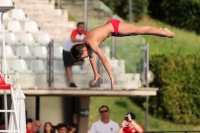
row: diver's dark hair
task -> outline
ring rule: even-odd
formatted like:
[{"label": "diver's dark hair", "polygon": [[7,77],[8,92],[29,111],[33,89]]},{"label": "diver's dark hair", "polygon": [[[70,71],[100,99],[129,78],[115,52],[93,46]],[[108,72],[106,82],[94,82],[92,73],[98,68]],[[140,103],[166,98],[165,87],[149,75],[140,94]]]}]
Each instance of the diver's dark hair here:
[{"label": "diver's dark hair", "polygon": [[85,25],[84,24],[84,22],[78,22],[77,25],[77,27],[81,24]]},{"label": "diver's dark hair", "polygon": [[77,44],[73,46],[70,51],[71,55],[74,60],[80,60],[82,56],[83,50],[84,47],[86,47],[82,44]]}]

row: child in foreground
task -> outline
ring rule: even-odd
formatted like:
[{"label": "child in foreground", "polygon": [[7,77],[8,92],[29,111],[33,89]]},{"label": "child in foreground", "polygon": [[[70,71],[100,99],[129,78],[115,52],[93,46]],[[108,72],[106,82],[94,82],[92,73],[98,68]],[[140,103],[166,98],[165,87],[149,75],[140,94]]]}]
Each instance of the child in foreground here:
[{"label": "child in foreground", "polygon": [[128,113],[127,113],[122,122],[122,126],[119,130],[118,133],[143,133],[144,131],[143,127],[137,124],[136,121],[136,115],[134,113],[130,112]]},{"label": "child in foreground", "polygon": [[95,58],[93,53],[97,54],[101,60],[109,76],[111,81],[111,89],[113,89],[113,86],[115,81],[111,71],[110,65],[109,65],[108,61],[99,47],[104,40],[111,36],[121,37],[125,36],[138,35],[153,35],[163,37],[173,38],[175,34],[166,28],[162,29],[163,28],[156,28],[149,26],[140,26],[142,27],[135,26],[131,24],[123,22],[119,22],[121,21],[114,19],[110,19],[107,23],[95,28],[88,32],[84,39],[83,40],[83,44],[78,44],[73,46],[70,51],[72,56],[75,60],[79,60],[84,58],[89,57],[90,63],[91,63],[94,74],[94,79],[92,82],[93,86],[99,78],[102,78],[98,73],[97,71]]}]

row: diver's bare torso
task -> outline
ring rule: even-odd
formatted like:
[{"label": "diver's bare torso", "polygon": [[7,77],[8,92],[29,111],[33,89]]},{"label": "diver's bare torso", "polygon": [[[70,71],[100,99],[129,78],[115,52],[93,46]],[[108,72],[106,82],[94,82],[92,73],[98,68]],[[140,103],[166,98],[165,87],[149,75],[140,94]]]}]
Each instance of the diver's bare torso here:
[{"label": "diver's bare torso", "polygon": [[97,45],[97,47],[106,39],[112,35],[112,32],[114,32],[112,25],[109,23],[102,25],[96,28],[95,28],[88,32],[83,41],[83,43],[86,47],[90,47],[90,45]]}]

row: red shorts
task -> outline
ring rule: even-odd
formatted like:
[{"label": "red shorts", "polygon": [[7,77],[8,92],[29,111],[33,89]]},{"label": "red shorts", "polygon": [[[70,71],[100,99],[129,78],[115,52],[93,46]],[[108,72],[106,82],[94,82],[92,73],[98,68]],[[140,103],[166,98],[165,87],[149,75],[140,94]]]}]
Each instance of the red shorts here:
[{"label": "red shorts", "polygon": [[112,19],[107,22],[108,24],[110,22],[112,24],[114,31],[114,33],[112,33],[112,36],[118,36],[118,29],[120,21],[116,19]]}]

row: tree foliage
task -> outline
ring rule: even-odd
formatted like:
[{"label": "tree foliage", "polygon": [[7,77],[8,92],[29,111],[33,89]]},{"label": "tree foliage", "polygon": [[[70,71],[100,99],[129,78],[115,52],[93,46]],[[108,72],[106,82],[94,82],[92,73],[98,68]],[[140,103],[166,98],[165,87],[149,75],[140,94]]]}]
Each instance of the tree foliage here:
[{"label": "tree foliage", "polygon": [[154,81],[152,85],[159,88],[159,90],[156,97],[150,97],[150,109],[152,113],[158,116],[169,119],[178,123],[193,124],[200,124],[200,118],[199,120],[200,114],[200,77],[199,75],[200,71],[200,53],[195,55],[186,55],[182,56],[178,55],[161,55],[157,56],[157,55],[152,56],[150,63],[150,68],[156,76]]},{"label": "tree foliage", "polygon": [[194,31],[198,34],[200,34],[200,16],[199,18],[200,10],[200,0],[149,0],[149,4],[148,9],[149,15],[152,17],[160,20],[170,24],[170,25],[185,29],[190,31]]},{"label": "tree foliage", "polygon": [[[103,2],[109,7],[110,7],[113,12],[114,13],[125,19],[128,19],[129,17],[129,0],[102,0],[102,2]],[[133,20],[136,22],[140,20],[141,18],[142,20],[143,15],[146,13],[148,4],[148,0],[132,0],[132,8]]]}]

